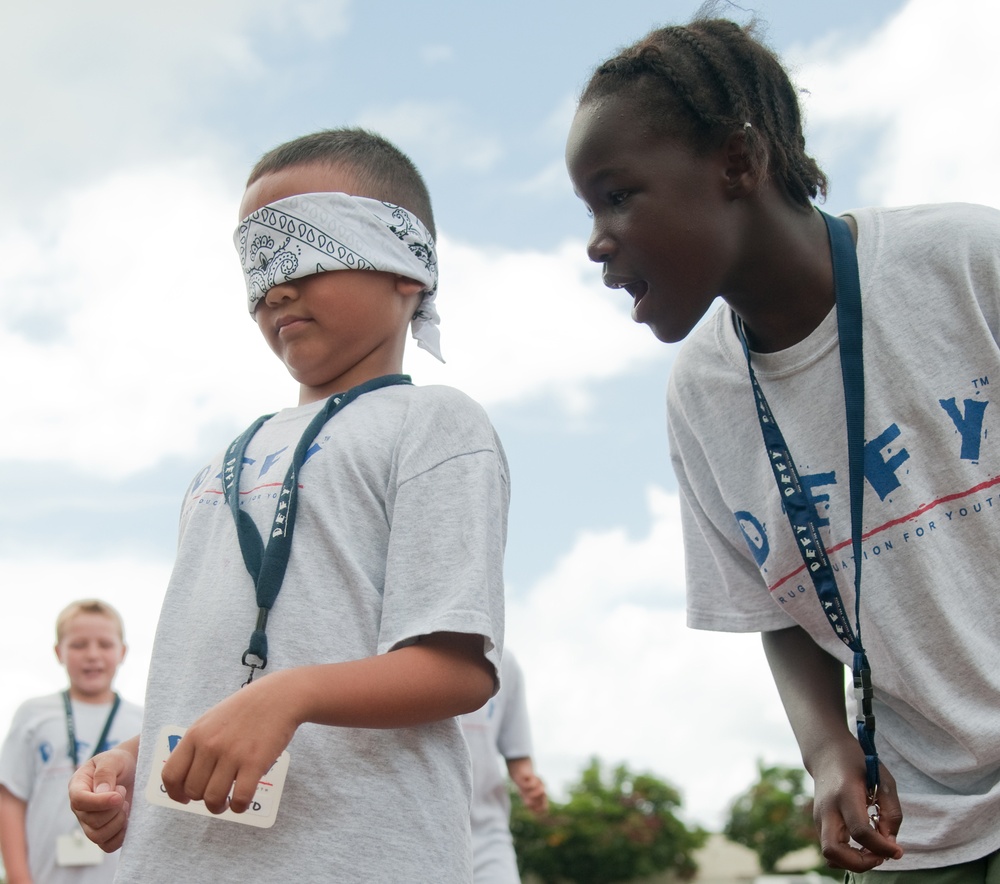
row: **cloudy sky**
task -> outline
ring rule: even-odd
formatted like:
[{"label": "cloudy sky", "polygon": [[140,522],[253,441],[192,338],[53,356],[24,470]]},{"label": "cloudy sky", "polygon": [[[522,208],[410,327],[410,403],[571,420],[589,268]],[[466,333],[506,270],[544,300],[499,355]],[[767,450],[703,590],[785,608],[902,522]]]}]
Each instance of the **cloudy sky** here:
[{"label": "cloudy sky", "polygon": [[[412,156],[429,181],[440,234],[443,367],[419,350],[405,364],[417,383],[452,383],[485,403],[504,441],[514,477],[508,556],[508,641],[527,673],[539,769],[557,794],[593,756],[651,771],[680,787],[687,819],[718,827],[730,800],[753,780],[756,760],[796,764],[798,757],[755,636],[698,634],[684,626],[683,556],[664,426],[664,387],[676,351],[631,322],[623,295],[605,290],[583,251],[589,223],[563,172],[562,151],[576,96],[594,65],[654,26],[689,19],[696,2],[629,0],[611,7],[591,0],[524,0],[487,4],[434,0],[421,4],[363,3],[353,0],[177,0],[170,4],[53,1],[0,7],[0,80],[6,84],[0,154],[0,381],[3,397],[0,478],[10,494],[0,519],[0,730],[23,698],[61,688],[63,677],[51,651],[53,617],[73,597],[102,595],[124,612],[131,651],[117,682],[124,695],[141,700],[157,613],[170,570],[180,498],[191,476],[255,416],[294,402],[297,391],[248,318],[231,236],[247,170],[262,152],[283,140],[324,127],[358,123],[384,132]],[[1000,181],[992,172],[1000,139],[993,38],[1000,28],[1000,6],[991,0],[844,0],[836,4],[749,0],[804,93],[810,147],[832,179],[828,211],[864,204],[964,200],[1000,206]]]}]

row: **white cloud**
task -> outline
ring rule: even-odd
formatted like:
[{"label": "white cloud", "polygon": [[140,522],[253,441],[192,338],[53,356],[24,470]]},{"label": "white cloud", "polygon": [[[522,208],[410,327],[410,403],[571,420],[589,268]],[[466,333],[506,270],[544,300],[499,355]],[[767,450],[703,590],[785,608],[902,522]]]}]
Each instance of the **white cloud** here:
[{"label": "white cloud", "polygon": [[572,194],[572,186],[568,178],[564,161],[560,158],[551,162],[540,170],[533,176],[524,181],[517,184],[515,189],[519,192],[545,197],[561,197]]},{"label": "white cloud", "polygon": [[561,148],[565,145],[566,140],[571,124],[576,113],[579,95],[573,94],[564,96],[555,106],[544,121],[540,131],[542,135]]},{"label": "white cloud", "polygon": [[[203,430],[244,425],[259,413],[295,402],[297,388],[264,344],[244,307],[243,285],[230,236],[236,220],[236,199],[211,166],[185,164],[121,172],[90,187],[67,193],[30,230],[0,229],[0,370],[5,378],[5,416],[10,432],[0,435],[0,456],[21,460],[62,460],[105,475],[124,475],[169,456],[204,452]],[[570,410],[586,410],[588,383],[623,372],[664,352],[644,329],[636,329],[624,313],[624,298],[603,288],[580,243],[568,243],[553,254],[482,249],[442,238],[443,345],[449,364],[441,367],[422,350],[406,359],[418,382],[457,385],[487,405],[549,395]]]},{"label": "white cloud", "polygon": [[4,51],[0,55],[0,81],[9,85],[4,94],[4,161],[0,166],[0,192],[33,195],[89,173],[106,171],[136,158],[173,155],[185,145],[201,150],[218,138],[196,122],[200,111],[229,84],[238,82],[246,95],[269,71],[259,51],[267,49],[266,41],[253,42],[252,32],[266,25],[268,35],[294,33],[309,41],[325,39],[345,31],[350,0],[289,0],[278,13],[269,0],[178,0],[169,4],[132,3],[125,0],[93,0],[87,3],[54,0],[44,3],[5,4],[3,13]]},{"label": "white cloud", "polygon": [[466,116],[459,102],[450,100],[439,102],[409,101],[390,106],[369,109],[358,118],[358,125],[372,129],[403,146],[409,155],[420,154],[426,157],[423,166],[433,164],[442,169],[462,169],[485,173],[493,168],[502,155],[502,149],[499,139],[481,133],[475,123]]},{"label": "white cloud", "polygon": [[26,698],[52,693],[66,686],[66,676],[53,654],[55,617],[63,607],[76,599],[98,597],[112,604],[123,616],[129,653],[116,679],[116,687],[123,696],[139,704],[143,700],[156,623],[169,576],[169,566],[124,559],[107,559],[100,561],[19,560],[0,558],[0,586],[4,587],[3,641],[4,645],[4,691],[0,692],[0,734],[5,733],[16,706]]},{"label": "white cloud", "polygon": [[442,273],[441,293],[438,298],[442,320],[442,349],[448,364],[441,366],[422,351],[411,350],[404,364],[421,383],[446,383],[460,388],[485,404],[518,402],[541,395],[550,396],[571,412],[589,408],[588,386],[594,381],[609,378],[664,356],[665,348],[644,328],[637,328],[628,316],[627,297],[602,286],[597,266],[587,260],[583,243],[568,241],[553,253],[480,248],[444,237],[440,245]]},{"label": "white cloud", "polygon": [[683,816],[714,828],[722,825],[728,803],[753,781],[758,757],[773,763],[800,764],[798,753],[756,635],[723,635],[692,631],[685,626],[683,549],[677,496],[652,487],[649,492],[650,528],[648,535],[631,539],[621,530],[582,533],[553,570],[524,591],[517,587],[509,596],[507,610],[507,643],[524,667],[538,770],[557,794],[595,754],[611,765],[625,760],[633,770],[648,770],[679,787],[684,797]]},{"label": "white cloud", "polygon": [[120,173],[89,188],[66,194],[31,239],[0,231],[0,254],[27,253],[29,261],[4,261],[0,271],[0,370],[5,378],[5,403],[9,432],[0,435],[0,455],[10,459],[60,460],[107,475],[121,475],[149,465],[167,454],[191,454],[199,448],[199,432],[210,424],[247,423],[266,405],[294,400],[293,385],[264,345],[246,310],[238,265],[230,237],[237,217],[234,198],[224,194],[211,170],[192,165]]},{"label": "white cloud", "polygon": [[852,48],[831,42],[800,51],[803,61],[795,79],[810,92],[806,102],[812,147],[821,156],[838,157],[864,136],[875,136],[875,151],[862,159],[861,193],[865,201],[878,204],[909,204],[923,202],[963,200],[1000,206],[1000,180],[990,174],[1000,136],[1000,116],[995,112],[997,83],[994,38],[1000,27],[1000,6],[991,0],[957,0],[943,16],[938,0],[912,0],[865,42]]}]

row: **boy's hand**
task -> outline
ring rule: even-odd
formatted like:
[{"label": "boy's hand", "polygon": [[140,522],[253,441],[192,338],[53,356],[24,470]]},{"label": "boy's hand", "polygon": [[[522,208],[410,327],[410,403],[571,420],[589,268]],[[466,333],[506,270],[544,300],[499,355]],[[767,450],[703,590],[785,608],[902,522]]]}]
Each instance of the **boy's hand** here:
[{"label": "boy's hand", "polygon": [[[867,811],[867,797],[863,756],[859,745],[855,742],[833,747],[814,773],[815,785],[814,816],[820,840],[822,855],[830,867],[857,872],[864,872],[881,865],[887,859],[899,859],[904,853],[895,840],[903,817],[893,778],[884,767],[880,767],[880,785],[877,800],[880,810],[878,828],[872,828]],[[852,839],[860,848],[851,844]]]},{"label": "boy's hand", "polygon": [[162,779],[168,795],[175,801],[203,800],[210,812],[220,813],[228,808],[238,813],[245,812],[254,798],[259,781],[290,742],[299,723],[293,713],[287,692],[281,690],[282,680],[276,675],[258,679],[216,705],[194,722],[187,730],[163,768]]},{"label": "boy's hand", "polygon": [[528,757],[507,760],[508,773],[519,791],[522,800],[526,808],[533,813],[538,814],[546,813],[548,806],[548,800],[544,784],[534,771],[532,759]]},{"label": "boy's hand", "polygon": [[261,778],[289,744],[298,726],[304,722],[336,727],[367,728],[394,728],[415,726],[479,709],[489,697],[494,683],[493,665],[483,655],[483,639],[480,635],[442,632],[422,636],[418,643],[386,653],[347,662],[296,667],[261,677],[213,707],[189,727],[163,767],[162,778],[167,794],[176,801],[202,800],[212,813],[246,811],[254,797]]},{"label": "boy's hand", "polygon": [[134,785],[138,741],[137,737],[85,762],[71,778],[69,786],[70,805],[88,838],[109,853],[120,848],[125,838]]},{"label": "boy's hand", "polygon": [[548,800],[543,781],[535,773],[515,780],[515,784],[518,788],[522,799],[527,809],[536,814],[543,814],[548,809]]}]

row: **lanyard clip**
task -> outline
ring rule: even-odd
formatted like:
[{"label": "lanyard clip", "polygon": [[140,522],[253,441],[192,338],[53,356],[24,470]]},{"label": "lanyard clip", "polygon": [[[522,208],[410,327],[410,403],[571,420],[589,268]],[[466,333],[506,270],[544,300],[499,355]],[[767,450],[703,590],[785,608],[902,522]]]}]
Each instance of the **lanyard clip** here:
[{"label": "lanyard clip", "polygon": [[868,793],[866,802],[867,804],[867,813],[871,827],[877,830],[880,819],[880,808],[877,802],[878,790],[877,783]]},{"label": "lanyard clip", "polygon": [[[248,649],[242,656],[242,665],[250,667],[250,673],[247,680],[242,686],[248,686],[252,681],[257,669],[262,669],[266,668],[267,661],[266,657],[259,656]],[[249,662],[247,657],[252,657],[256,662]]]},{"label": "lanyard clip", "polygon": [[865,667],[855,670],[854,675],[854,691],[857,704],[857,721],[869,732],[875,732],[875,721],[872,702],[874,697],[870,668]]}]

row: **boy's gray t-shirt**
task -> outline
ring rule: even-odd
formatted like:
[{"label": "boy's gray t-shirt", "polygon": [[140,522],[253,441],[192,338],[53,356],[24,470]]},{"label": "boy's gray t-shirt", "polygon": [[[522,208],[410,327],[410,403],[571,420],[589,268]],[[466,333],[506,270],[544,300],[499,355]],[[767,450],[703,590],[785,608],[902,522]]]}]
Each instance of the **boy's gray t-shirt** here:
[{"label": "boy's gray t-shirt", "polygon": [[[0,752],[0,784],[18,799],[26,802],[25,830],[30,870],[34,881],[49,884],[109,884],[114,878],[119,853],[107,854],[99,865],[62,867],[57,865],[57,838],[82,832],[69,804],[68,785],[74,771],[64,701],[61,692],[26,700],[17,710]],[[78,759],[81,763],[93,756],[113,704],[91,704],[72,700]],[[103,747],[111,748],[136,735],[141,728],[142,708],[122,698]]]},{"label": "boy's gray t-shirt", "polygon": [[510,650],[505,650],[501,668],[502,689],[481,708],[460,718],[472,759],[473,771],[473,792],[471,812],[475,884],[516,884],[520,881],[510,825],[511,802],[508,787],[508,771],[504,762],[509,759],[531,758],[533,751],[523,672]]},{"label": "boy's gray t-shirt", "polygon": [[[164,725],[187,727],[203,712],[240,688],[249,671],[240,663],[258,614],[253,589],[242,559],[231,514],[221,493],[221,453],[193,482],[185,497],[177,559],[160,617],[150,671],[135,798],[118,876],[120,882],[233,881],[415,881],[468,882],[471,872],[469,831],[470,761],[457,719],[401,729],[352,729],[303,724],[289,746],[290,768],[274,827],[261,829],[149,805],[144,796],[155,738]],[[509,494],[507,464],[499,441],[484,411],[464,394],[447,387],[392,386],[363,395],[327,422],[299,475],[300,494],[291,555],[283,586],[268,620],[269,661],[264,674],[297,666],[353,660],[392,651],[430,633],[445,631],[483,635],[485,653],[498,672],[503,630],[503,555]],[[277,497],[293,448],[321,402],[281,411],[261,428],[247,450],[240,491],[243,504],[265,536],[271,527]]]},{"label": "boy's gray t-shirt", "polygon": [[[1000,376],[1000,211],[980,206],[955,204],[852,211],[858,227],[857,247],[864,319],[866,481],[864,499],[861,628],[874,679],[878,754],[896,780],[905,816],[898,838],[906,853],[893,869],[928,868],[975,859],[1000,846],[1000,669],[995,660],[1000,634],[996,568],[1000,506],[1000,410],[994,392]],[[726,306],[694,333],[679,355],[669,380],[668,407],[672,456],[681,492],[690,626],[725,631],[767,631],[800,625],[828,652],[849,666],[852,652],[834,635],[807,576],[765,453],[746,364]],[[821,531],[847,611],[854,609],[845,413],[835,311],[808,338],[782,352],[752,355],[754,368],[821,522]]]}]

